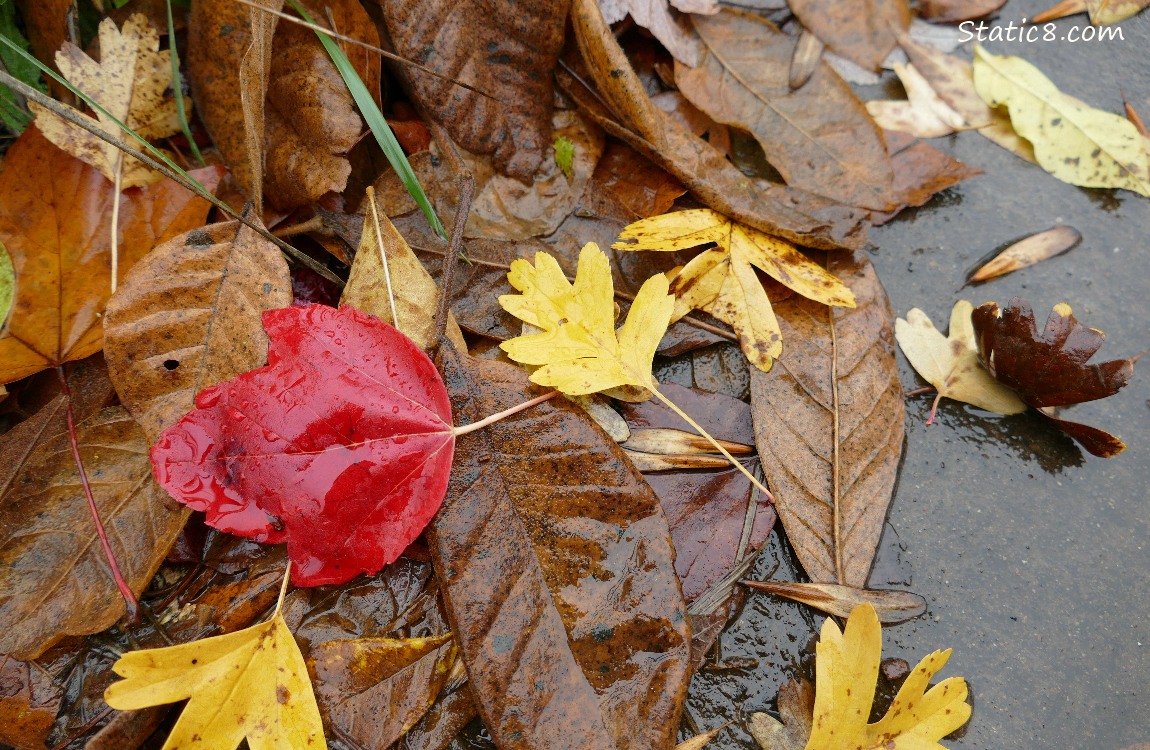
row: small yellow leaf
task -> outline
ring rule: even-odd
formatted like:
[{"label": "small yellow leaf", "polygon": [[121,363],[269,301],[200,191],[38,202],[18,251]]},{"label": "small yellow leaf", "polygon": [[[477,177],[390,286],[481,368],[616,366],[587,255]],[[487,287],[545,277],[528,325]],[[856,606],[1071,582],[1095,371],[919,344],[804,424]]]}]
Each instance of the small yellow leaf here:
[{"label": "small yellow leaf", "polygon": [[678,251],[713,242],[719,248],[705,251],[684,266],[671,287],[677,298],[673,320],[679,319],[692,308],[709,312],[732,326],[748,359],[762,370],[769,370],[773,361],[782,351],[781,334],[769,301],[751,266],[757,268],[797,293],[824,304],[851,307],[855,305],[853,293],[838,279],[786,241],[733,221],[711,209],[694,209],[656,216],[630,224],[620,234],[620,239],[636,241],[614,243],[613,249]]},{"label": "small yellow leaf", "polygon": [[830,617],[824,622],[816,649],[816,689],[812,731],[805,750],[943,750],[939,740],[962,726],[970,716],[971,708],[967,702],[968,688],[962,677],[949,678],[927,690],[929,680],[948,662],[950,651],[936,651],[921,660],[904,683],[886,715],[876,724],[867,724],[875,692],[882,648],[881,624],[871,605],[860,605],[851,614],[843,633]]},{"label": "small yellow leaf", "polygon": [[111,684],[104,693],[108,705],[119,710],[132,710],[190,699],[164,745],[162,750],[234,750],[246,736],[251,750],[277,750],[281,748],[326,748],[321,719],[303,657],[295,640],[278,610],[272,620],[240,631],[167,648],[142,650],[124,654],[112,667],[124,680]]},{"label": "small yellow leaf", "polygon": [[979,360],[971,317],[973,308],[970,302],[963,300],[956,303],[951,314],[949,336],[944,338],[922,310],[915,308],[908,311],[906,320],[898,319],[895,324],[896,340],[915,370],[938,390],[939,398],[945,397],[971,404],[1000,414],[1018,414],[1028,408],[1014,391],[998,382],[985,369]]},{"label": "small yellow leaf", "polygon": [[[165,94],[172,84],[170,50],[158,52],[159,35],[142,14],[133,14],[120,31],[111,19],[106,19],[99,25],[100,61],[95,61],[68,41],[56,55],[57,65],[66,79],[142,138],[151,140],[172,135],[180,129],[174,98]],[[36,125],[48,139],[65,151],[96,168],[110,180],[115,181],[116,170],[122,169],[121,188],[145,185],[157,181],[161,176],[142,163],[84,129],[31,101],[29,107],[36,116]],[[95,118],[80,112],[75,113],[111,134],[120,134],[119,124],[101,113]]]},{"label": "small yellow leaf", "polygon": [[581,251],[575,283],[570,283],[553,257],[543,252],[537,253],[534,265],[523,259],[513,262],[507,279],[522,294],[501,296],[499,300],[504,309],[543,332],[519,336],[500,345],[514,361],[540,367],[530,376],[533,382],[555,388],[569,395],[583,395],[629,385],[654,390],[656,384],[651,374],[654,353],[670,321],[674,305],[666,277],[660,274],[646,281],[633,302],[625,324],[616,332],[614,326],[614,294],[608,257],[593,243],[586,244]]},{"label": "small yellow leaf", "polygon": [[1033,145],[1035,156],[1040,166],[1061,181],[1084,187],[1124,188],[1150,197],[1150,157],[1135,126],[1119,115],[1093,108],[1059,91],[1055,85],[1035,67],[1021,58],[993,55],[977,45],[975,49],[974,81],[977,92],[989,106],[1007,108],[1013,128]]}]

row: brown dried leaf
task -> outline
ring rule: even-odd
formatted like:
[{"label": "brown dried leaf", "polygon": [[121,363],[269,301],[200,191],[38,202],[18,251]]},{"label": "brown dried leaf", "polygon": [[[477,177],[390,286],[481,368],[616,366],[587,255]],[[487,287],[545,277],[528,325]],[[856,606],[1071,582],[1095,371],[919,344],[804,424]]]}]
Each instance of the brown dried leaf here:
[{"label": "brown dried leaf", "polygon": [[[613,24],[621,21],[629,15],[636,24],[648,30],[670,53],[676,59],[687,65],[698,65],[703,53],[702,46],[692,30],[690,23],[685,17],[675,14],[668,5],[668,0],[598,0],[606,23]],[[680,6],[683,0],[676,3],[679,10],[685,10]],[[711,13],[719,11],[716,3]]]},{"label": "brown dried leaf", "polygon": [[458,3],[451,0],[379,0],[389,37],[398,55],[415,60],[452,79],[476,86],[490,97],[467,90],[448,80],[403,67],[396,71],[407,80],[410,92],[425,112],[445,127],[460,146],[475,154],[492,154],[497,171],[527,183],[550,148],[553,73],[563,41],[569,0],[505,3]]},{"label": "brown dried leaf", "polygon": [[778,708],[783,721],[779,722],[768,714],[760,712],[751,715],[748,729],[762,750],[803,750],[811,733],[813,716],[815,693],[813,685],[805,680],[792,680],[785,683],[780,687],[777,702]]},{"label": "brown dried leaf", "polygon": [[[86,357],[102,349],[102,314],[110,289],[109,225],[114,188],[98,171],[53,146],[34,128],[28,128],[6,154],[0,174],[0,241],[11,254],[16,276],[15,304],[6,328],[0,331],[0,383],[10,382],[51,366]],[[123,274],[156,245],[203,223],[211,204],[168,180],[120,195],[119,266]],[[214,189],[222,171],[217,166],[191,172],[208,189]],[[52,196],[83,196],[82,200],[61,200]]]},{"label": "brown dried leaf", "polygon": [[870,262],[863,257],[831,256],[827,267],[855,292],[857,308],[825,307],[797,296],[774,306],[788,346],[770,373],[751,370],[751,397],[757,444],[765,475],[776,494],[776,506],[793,547],[812,581],[864,588],[871,568],[892,494],[904,433],[904,404],[894,356],[893,317],[884,291]]},{"label": "brown dried leaf", "polygon": [[996,251],[967,276],[966,283],[981,283],[1060,255],[1070,251],[1082,241],[1082,235],[1075,228],[1065,225],[1059,225],[1016,241]]},{"label": "brown dried leaf", "polygon": [[277,247],[237,220],[195,229],[160,246],[133,269],[109,303],[105,328],[106,354],[109,370],[122,402],[147,433],[150,443],[193,408],[195,396],[203,389],[265,364],[268,344],[261,317],[264,311],[289,306],[293,298],[287,265]]},{"label": "brown dried leaf", "polygon": [[871,214],[871,222],[876,225],[886,223],[905,208],[923,205],[939,192],[954,185],[963,180],[983,174],[981,170],[971,167],[937,149],[906,134],[893,131],[885,131],[887,146],[891,153],[895,174],[895,189],[902,203],[896,210],[884,213],[875,212]]},{"label": "brown dried leaf", "polygon": [[[112,580],[80,485],[67,434],[54,434],[28,452],[20,463],[6,461],[3,465],[10,478],[0,477],[0,546],[0,621],[21,625],[0,632],[0,651],[21,659],[35,658],[64,636],[94,633],[112,626],[125,611],[125,604]],[[126,580],[137,595],[147,586],[188,517],[189,511],[172,500],[154,482],[144,433],[123,408],[105,409],[77,427],[79,448],[113,552]],[[19,427],[5,435],[3,452],[6,456],[10,446],[31,444],[32,432]],[[63,409],[62,398],[49,408]]]},{"label": "brown dried leaf", "polygon": [[[431,527],[430,547],[444,583],[447,611],[477,693],[483,718],[500,748],[655,748],[672,746],[688,678],[689,637],[685,608],[671,565],[673,551],[665,520],[653,493],[622,457],[620,449],[576,407],[556,399],[459,438],[449,494]],[[473,360],[442,346],[439,355],[457,418],[462,424],[524,401],[530,385],[520,370],[502,363]],[[555,436],[562,436],[562,449],[556,451]]]},{"label": "brown dried leaf", "polygon": [[880,131],[868,114],[864,105],[828,65],[819,64],[804,87],[792,92],[788,80],[789,63],[795,51],[796,41],[756,14],[726,10],[715,16],[694,18],[694,24],[708,51],[699,67],[676,66],[676,82],[686,97],[713,119],[752,132],[768,159],[789,185],[830,197],[839,202],[877,210],[888,210],[894,206],[893,173]]},{"label": "brown dried leaf", "polygon": [[44,750],[47,738],[59,709],[63,691],[62,687],[54,684],[52,676],[38,665],[6,657],[0,657],[0,742],[23,750],[27,749]]},{"label": "brown dried leaf", "polygon": [[925,612],[926,602],[922,597],[907,591],[893,590],[868,590],[835,584],[817,583],[800,583],[781,581],[758,581],[746,580],[742,583],[750,588],[794,600],[834,616],[845,618],[858,606],[865,603],[873,606],[882,624],[897,624],[917,617]]},{"label": "brown dried leaf", "polygon": [[852,0],[846,3],[839,0],[790,0],[790,7],[803,25],[821,39],[830,50],[872,71],[879,71],[883,61],[896,44],[898,32],[908,30],[912,18],[907,0]]},{"label": "brown dried leaf", "polygon": [[[1005,4],[1005,0],[921,0],[918,6],[918,13],[923,19],[936,23],[959,23],[963,21],[982,18],[997,10]],[[1034,19],[1035,24],[1039,21]]]},{"label": "brown dried leaf", "polygon": [[445,750],[456,737],[478,714],[478,710],[473,690],[467,682],[459,688],[440,696],[436,702],[410,731],[405,734],[396,750]]},{"label": "brown dried leaf", "polygon": [[[54,55],[69,40],[68,29],[68,15],[73,5],[72,0],[15,0],[20,12],[20,16],[26,26],[28,39],[37,58],[59,72],[55,64]],[[54,97],[62,99],[71,95],[63,85],[56,83],[53,79],[48,82]]]},{"label": "brown dried leaf", "polygon": [[836,221],[805,214],[785,197],[763,189],[744,175],[719,152],[654,106],[603,18],[595,0],[574,0],[572,18],[579,47],[600,96],[614,112],[610,111],[572,76],[564,71],[557,72],[560,84],[569,95],[609,133],[621,139],[675,176],[702,201],[720,213],[765,232],[777,235],[807,247],[832,248],[860,248],[865,242],[865,231],[858,222],[845,226]]}]

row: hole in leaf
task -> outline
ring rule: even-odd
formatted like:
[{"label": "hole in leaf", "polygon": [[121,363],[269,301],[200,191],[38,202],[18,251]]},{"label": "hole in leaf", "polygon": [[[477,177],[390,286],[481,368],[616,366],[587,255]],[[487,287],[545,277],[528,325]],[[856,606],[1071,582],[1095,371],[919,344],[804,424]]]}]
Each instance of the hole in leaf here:
[{"label": "hole in leaf", "polygon": [[181,363],[177,360],[169,359],[162,364],[166,369],[170,371],[177,369]]}]

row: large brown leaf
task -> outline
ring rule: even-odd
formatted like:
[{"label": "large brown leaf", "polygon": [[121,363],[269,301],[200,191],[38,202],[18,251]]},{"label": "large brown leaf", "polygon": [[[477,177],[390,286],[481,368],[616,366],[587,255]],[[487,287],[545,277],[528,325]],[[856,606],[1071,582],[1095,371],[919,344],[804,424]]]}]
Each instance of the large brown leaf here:
[{"label": "large brown leaf", "polygon": [[[7,326],[0,334],[0,384],[10,382],[48,367],[89,356],[102,348],[102,313],[110,292],[110,226],[114,188],[98,171],[50,144],[35,127],[29,127],[7,153],[0,176],[0,242],[11,255],[16,277],[15,301]],[[167,179],[154,185],[125,191],[120,198],[119,233],[119,267],[122,275],[157,244],[203,223],[211,204]],[[213,190],[221,175],[220,167],[210,167],[192,172],[203,185]]]},{"label": "large brown leaf", "polygon": [[[10,449],[22,452],[33,436],[23,424],[5,436],[0,455],[5,457],[0,496],[0,652],[25,660],[34,658],[64,636],[98,632],[112,626],[126,609],[110,573],[79,480],[67,433],[53,435],[16,461],[8,460]],[[114,555],[127,582],[137,594],[147,586],[186,520],[189,512],[170,498],[154,482],[144,433],[124,409],[116,407],[102,411],[77,426],[79,448]],[[48,409],[62,409],[63,396]],[[33,419],[31,430],[40,429]]]},{"label": "large brown leaf", "polygon": [[160,433],[193,408],[195,395],[205,388],[265,364],[268,342],[261,319],[263,311],[290,306],[293,297],[287,265],[277,247],[237,220],[193,230],[162,245],[135,267],[109,302],[105,327],[106,360],[121,400],[154,443]]},{"label": "large brown leaf", "polygon": [[[674,741],[688,677],[689,637],[685,608],[672,566],[673,554],[667,524],[654,495],[622,455],[621,450],[579,409],[559,398],[459,438],[449,493],[431,528],[430,547],[445,590],[446,606],[486,723],[500,748],[667,749]],[[458,422],[470,422],[525,400],[531,388],[524,372],[503,363],[474,360],[442,348],[440,359]]]},{"label": "large brown leaf", "polygon": [[[17,0],[21,17],[25,24],[29,41],[33,51],[38,59],[58,72],[55,60],[55,54],[68,39],[68,14],[72,7],[72,0]],[[58,97],[70,96],[64,86],[53,80],[48,80],[49,85],[54,95]]]},{"label": "large brown leaf", "polygon": [[845,247],[859,249],[865,242],[865,229],[860,226],[861,220],[845,227],[835,220],[806,214],[791,201],[774,191],[766,191],[741,172],[710,144],[693,134],[689,129],[654,106],[630,63],[606,24],[595,0],[573,0],[572,19],[579,47],[597,92],[590,92],[570,74],[560,70],[557,77],[565,91],[609,133],[623,140],[676,177],[702,201],[715,210],[738,221],[805,246],[829,249]]},{"label": "large brown leaf", "polygon": [[787,346],[771,372],[751,371],[751,395],[757,447],[785,530],[811,580],[862,588],[866,584],[892,494],[904,435],[904,405],[895,362],[892,315],[887,298],[871,263],[861,256],[831,256],[827,269],[845,282],[856,295],[857,308],[829,308],[796,296],[774,306]]},{"label": "large brown leaf", "polygon": [[523,0],[513,3],[490,0],[461,3],[450,0],[379,0],[389,36],[396,52],[454,80],[472,85],[491,96],[485,96],[461,87],[447,79],[401,68],[415,100],[449,131],[456,143],[474,154],[491,154],[498,171],[528,182],[550,146],[553,72],[563,43],[565,22],[571,0]]},{"label": "large brown leaf", "polygon": [[760,143],[767,158],[789,184],[850,205],[886,211],[894,206],[893,171],[880,130],[850,88],[825,62],[819,64],[805,85],[792,92],[788,82],[789,65],[797,42],[760,16],[746,12],[723,11],[715,16],[696,16],[694,24],[708,50],[699,67],[676,64],[675,79],[684,95],[712,119],[750,131]]},{"label": "large brown leaf", "polygon": [[911,17],[908,0],[790,0],[790,7],[801,22],[834,52],[874,71],[880,71],[882,62],[897,43],[897,34],[909,28]]}]

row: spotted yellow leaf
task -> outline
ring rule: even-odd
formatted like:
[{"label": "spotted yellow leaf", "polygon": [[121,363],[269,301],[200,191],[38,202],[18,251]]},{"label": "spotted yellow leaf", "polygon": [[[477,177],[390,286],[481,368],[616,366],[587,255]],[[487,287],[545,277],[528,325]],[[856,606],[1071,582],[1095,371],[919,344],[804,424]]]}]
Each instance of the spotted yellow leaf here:
[{"label": "spotted yellow leaf", "polygon": [[799,294],[827,305],[855,307],[854,295],[842,282],[786,241],[733,221],[711,209],[694,209],[656,216],[630,224],[620,234],[621,239],[635,241],[614,243],[613,248],[623,250],[679,251],[714,242],[719,248],[705,251],[683,267],[670,287],[677,300],[673,320],[677,320],[692,309],[704,310],[732,326],[749,361],[766,371],[782,351],[781,332],[767,296],[755,274],[757,268]]},{"label": "spotted yellow leaf", "polygon": [[967,685],[960,676],[946,679],[927,690],[930,680],[948,662],[950,650],[933,652],[921,660],[904,682],[886,715],[875,724],[868,724],[876,687],[882,647],[881,625],[873,607],[865,603],[853,610],[842,632],[830,617],[823,624],[816,650],[816,690],[812,729],[805,750],[945,750],[938,740],[962,726],[970,716]]},{"label": "spotted yellow leaf", "polygon": [[974,63],[974,84],[979,95],[990,107],[1006,107],[1014,130],[1033,145],[1037,162],[1053,176],[1065,182],[1082,187],[1124,188],[1150,197],[1150,157],[1135,126],[1119,115],[1093,108],[1062,92],[1032,64],[1018,57],[995,55],[976,45]]},{"label": "spotted yellow leaf", "polygon": [[121,711],[189,700],[163,746],[163,750],[234,750],[246,736],[250,750],[277,750],[281,748],[325,750],[327,746],[318,709],[303,656],[278,607],[270,621],[232,633],[165,648],[136,651],[125,654],[112,666],[115,673],[127,679],[109,685],[105,692],[106,704]]}]

